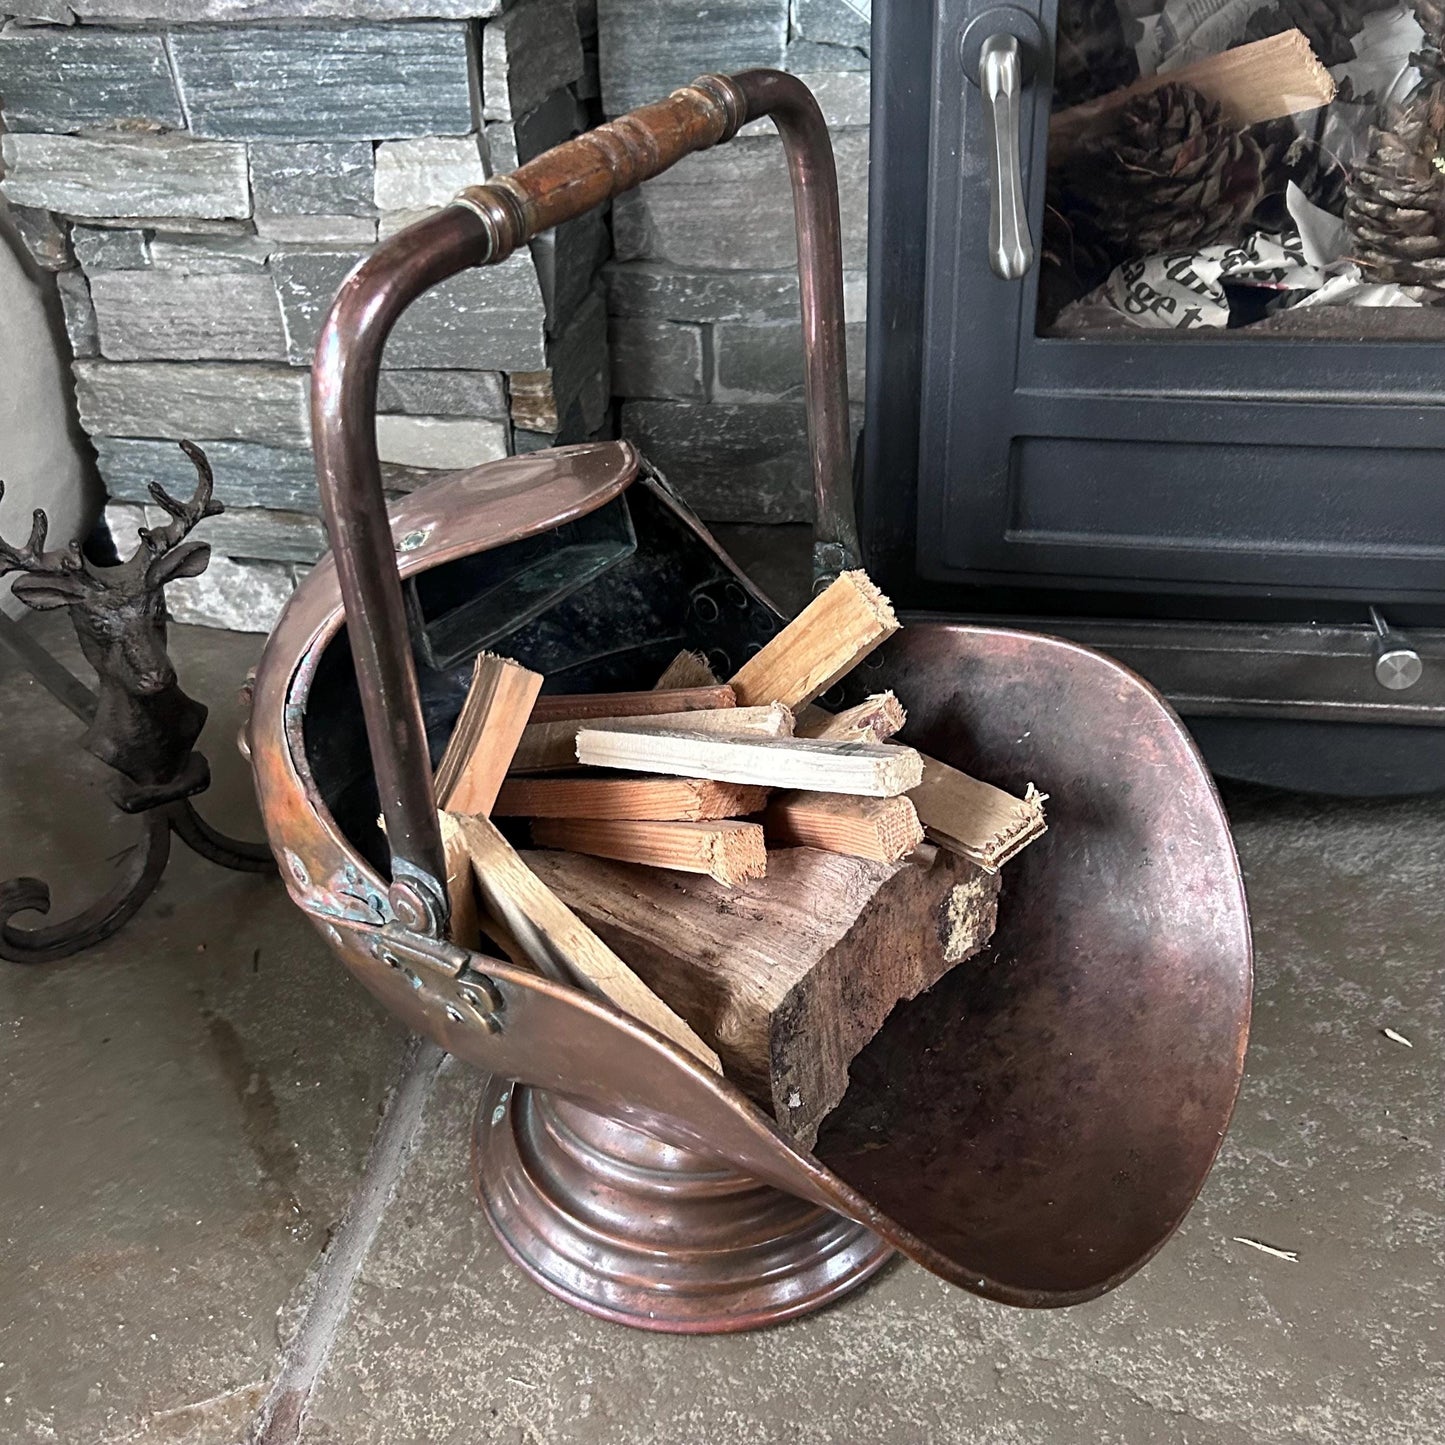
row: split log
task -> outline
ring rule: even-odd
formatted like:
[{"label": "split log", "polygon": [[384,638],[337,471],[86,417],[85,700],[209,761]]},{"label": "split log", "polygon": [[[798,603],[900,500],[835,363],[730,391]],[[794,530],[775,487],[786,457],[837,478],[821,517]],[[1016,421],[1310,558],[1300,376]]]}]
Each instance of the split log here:
[{"label": "split log", "polygon": [[740,705],[780,701],[795,709],[817,698],[900,627],[891,604],[861,569],[843,573],[729,679]]},{"label": "split log", "polygon": [[440,809],[465,814],[489,813],[523,733],[544,678],[512,660],[484,652],[476,657],[472,680],[456,724],[435,775],[436,799]]},{"label": "split log", "polygon": [[478,908],[470,858],[465,842],[451,813],[439,812],[439,819],[443,841],[446,875],[445,881],[449,905],[448,937],[454,943],[473,951],[478,950],[482,944]]},{"label": "split log", "polygon": [[930,839],[993,873],[1047,829],[1042,803],[1046,798],[1031,787],[1023,799],[924,755],[922,783],[908,794]]},{"label": "split log", "polygon": [[522,773],[552,771],[577,766],[576,738],[583,726],[611,731],[649,732],[661,727],[688,735],[706,734],[791,738],[795,721],[789,708],[776,704],[763,707],[738,707],[673,714],[587,719],[570,719],[528,725],[512,759],[512,772]]},{"label": "split log", "polygon": [[874,862],[802,848],[771,853],[768,879],[728,889],[710,879],[669,874],[569,853],[528,853],[530,867],[721,1053],[725,1071],[804,1148],[812,1147],[821,1120],[843,1098],[850,1063],[900,1001],[915,996],[985,944],[995,924],[999,880],[945,852],[932,869]]},{"label": "split log", "polygon": [[674,658],[655,685],[658,691],[712,685],[719,681],[702,652],[683,650]]},{"label": "split log", "polygon": [[1109,132],[1129,102],[1167,84],[1185,84],[1221,106],[1228,122],[1240,128],[1329,105],[1336,94],[1336,85],[1300,29],[1292,29],[1153,76],[1054,114],[1050,121],[1049,160],[1052,164],[1083,140]]},{"label": "split log", "polygon": [[577,819],[540,819],[532,824],[532,839],[537,845],[647,866],[709,876],[728,887],[766,875],[766,851],[762,826],[728,819],[707,822]]},{"label": "split log", "polygon": [[496,937],[516,963],[606,997],[626,1013],[647,1024],[716,1071],[722,1072],[717,1053],[616,954],[549,889],[486,817],[456,816],[451,821],[471,860],[477,891],[486,912],[497,923]]},{"label": "split log", "polygon": [[724,683],[701,686],[633,692],[546,695],[539,697],[533,707],[530,720],[533,725],[561,720],[669,714],[736,707],[736,697],[731,687]]},{"label": "split log", "polygon": [[841,741],[883,742],[898,733],[906,723],[906,712],[894,692],[889,691],[871,696],[862,702],[835,715],[815,705],[810,705],[799,714],[795,729],[795,735]]},{"label": "split log", "polygon": [[906,796],[879,798],[792,791],[775,794],[766,811],[763,825],[769,842],[784,846],[802,846],[886,862],[896,862],[911,854],[924,840],[924,832],[914,806]]},{"label": "split log", "polygon": [[922,775],[922,763],[915,750],[891,744],[840,743],[810,739],[751,737],[727,737],[653,728],[641,732],[586,725],[577,732],[577,760],[584,765],[766,786],[889,798],[917,787]]},{"label": "split log", "polygon": [[492,811],[493,815],[550,818],[671,820],[698,821],[740,817],[762,810],[769,794],[765,788],[688,778],[653,777],[581,777],[575,778],[513,777],[504,784]]}]

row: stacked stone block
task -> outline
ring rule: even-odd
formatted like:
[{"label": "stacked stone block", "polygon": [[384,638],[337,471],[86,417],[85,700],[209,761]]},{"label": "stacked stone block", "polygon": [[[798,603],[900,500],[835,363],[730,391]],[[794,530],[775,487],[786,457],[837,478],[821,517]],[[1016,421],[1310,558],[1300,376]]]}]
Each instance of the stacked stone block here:
[{"label": "stacked stone block", "polygon": [[[303,570],[325,549],[308,432],[309,369],[318,324],[340,280],[375,243],[490,174],[511,169],[597,120],[596,7],[570,0],[229,0],[13,0],[0,40],[3,188],[12,216],[37,262],[55,272],[72,347],[79,416],[94,443],[118,546],[133,545],[135,528],[153,519],[147,483],[187,493],[195,479],[175,440],[193,437],[209,452],[226,513],[203,524],[215,557],[209,573],[172,589],[177,617],[220,625],[266,629]],[[466,273],[434,290],[403,319],[387,348],[379,393],[378,441],[387,485],[401,492],[442,471],[605,431],[610,421],[605,302],[597,272],[609,245],[604,217],[563,227],[500,266]]]},{"label": "stacked stone block", "polygon": [[[727,146],[692,157],[613,205],[614,259],[606,269],[614,394],[620,399],[621,432],[634,439],[706,519],[733,522],[800,522],[813,516],[802,398],[802,350],[790,188],[780,143],[770,122],[758,122]],[[708,71],[730,71],[762,65],[790,70],[813,89],[833,135],[841,197],[850,398],[861,404],[863,378],[869,101],[869,0],[734,0],[724,7],[660,0],[601,0],[599,46],[602,108],[611,117]]]}]

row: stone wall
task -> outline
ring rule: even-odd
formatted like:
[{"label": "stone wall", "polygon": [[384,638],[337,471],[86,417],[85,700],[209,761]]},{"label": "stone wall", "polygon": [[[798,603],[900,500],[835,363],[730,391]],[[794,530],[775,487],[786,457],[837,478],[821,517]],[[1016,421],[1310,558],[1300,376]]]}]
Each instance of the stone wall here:
[{"label": "stone wall", "polygon": [[[4,192],[36,258],[55,273],[72,341],[78,413],[95,446],[118,546],[147,520],[147,483],[188,490],[190,468],[173,442],[194,437],[210,453],[228,513],[205,524],[217,559],[208,575],[174,589],[178,617],[263,629],[324,545],[309,449],[306,372],[320,318],[339,281],[373,243],[487,175],[508,170],[591,124],[663,94],[702,71],[774,64],[805,77],[835,128],[843,206],[854,396],[861,381],[867,150],[867,0],[732,0],[721,6],[666,0],[14,0],[0,40]],[[378,440],[388,486],[403,492],[437,471],[616,431],[635,438],[709,520],[792,521],[809,515],[796,284],[787,178],[778,140],[765,123],[720,150],[694,157],[614,207],[559,228],[501,266],[457,276],[415,305],[389,342],[379,396]]]},{"label": "stone wall", "polygon": [[[606,269],[614,394],[620,399],[620,431],[638,443],[708,521],[774,522],[809,521],[812,507],[801,396],[802,358],[790,188],[780,143],[770,122],[757,122],[727,146],[694,156],[613,205],[614,259]],[[737,0],[707,9],[675,0],[600,0],[601,107],[611,117],[701,72],[769,65],[796,73],[815,91],[832,132],[840,184],[851,397],[861,403],[863,378],[869,99],[869,0]]]}]

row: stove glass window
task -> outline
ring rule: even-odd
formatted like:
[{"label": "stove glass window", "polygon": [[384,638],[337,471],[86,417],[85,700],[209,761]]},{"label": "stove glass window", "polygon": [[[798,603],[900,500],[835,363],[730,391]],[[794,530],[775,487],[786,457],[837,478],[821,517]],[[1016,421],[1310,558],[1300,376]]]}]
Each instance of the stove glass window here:
[{"label": "stove glass window", "polygon": [[1060,0],[1037,323],[1040,335],[1070,337],[1259,336],[1365,340],[1441,338],[1445,328],[1445,0],[1099,0]]}]

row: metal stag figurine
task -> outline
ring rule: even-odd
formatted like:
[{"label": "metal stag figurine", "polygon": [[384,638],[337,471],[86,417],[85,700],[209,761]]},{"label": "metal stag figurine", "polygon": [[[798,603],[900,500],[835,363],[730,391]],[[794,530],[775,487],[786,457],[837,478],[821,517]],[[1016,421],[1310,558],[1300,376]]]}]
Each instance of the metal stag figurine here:
[{"label": "metal stag figurine", "polygon": [[85,657],[97,673],[99,688],[94,696],[55,662],[35,669],[41,681],[90,725],[81,745],[116,772],[109,794],[119,810],[144,816],[146,836],[130,853],[120,876],[105,895],[70,920],[34,929],[19,929],[9,922],[17,912],[48,912],[51,894],[43,881],[25,876],[0,885],[0,957],[19,962],[40,962],[73,954],[115,933],[137,910],[158,884],[168,859],[172,831],[200,855],[229,868],[268,872],[275,866],[267,848],[217,834],[195,811],[189,799],[210,785],[208,760],[194,749],[208,709],[183,691],[168,655],[164,587],[170,580],[201,575],[209,562],[209,544],[186,539],[197,523],[224,510],[213,497],[213,474],[203,451],[191,442],[181,444],[199,474],[196,492],[181,503],[152,482],[149,493],[172,519],[165,527],[140,529],[141,546],[128,561],[108,568],[91,564],[74,541],[64,550],[46,552],[47,517],[37,508],[28,542],[18,549],[0,538],[0,576],[20,572],[13,594],[35,611],[67,608]]}]

